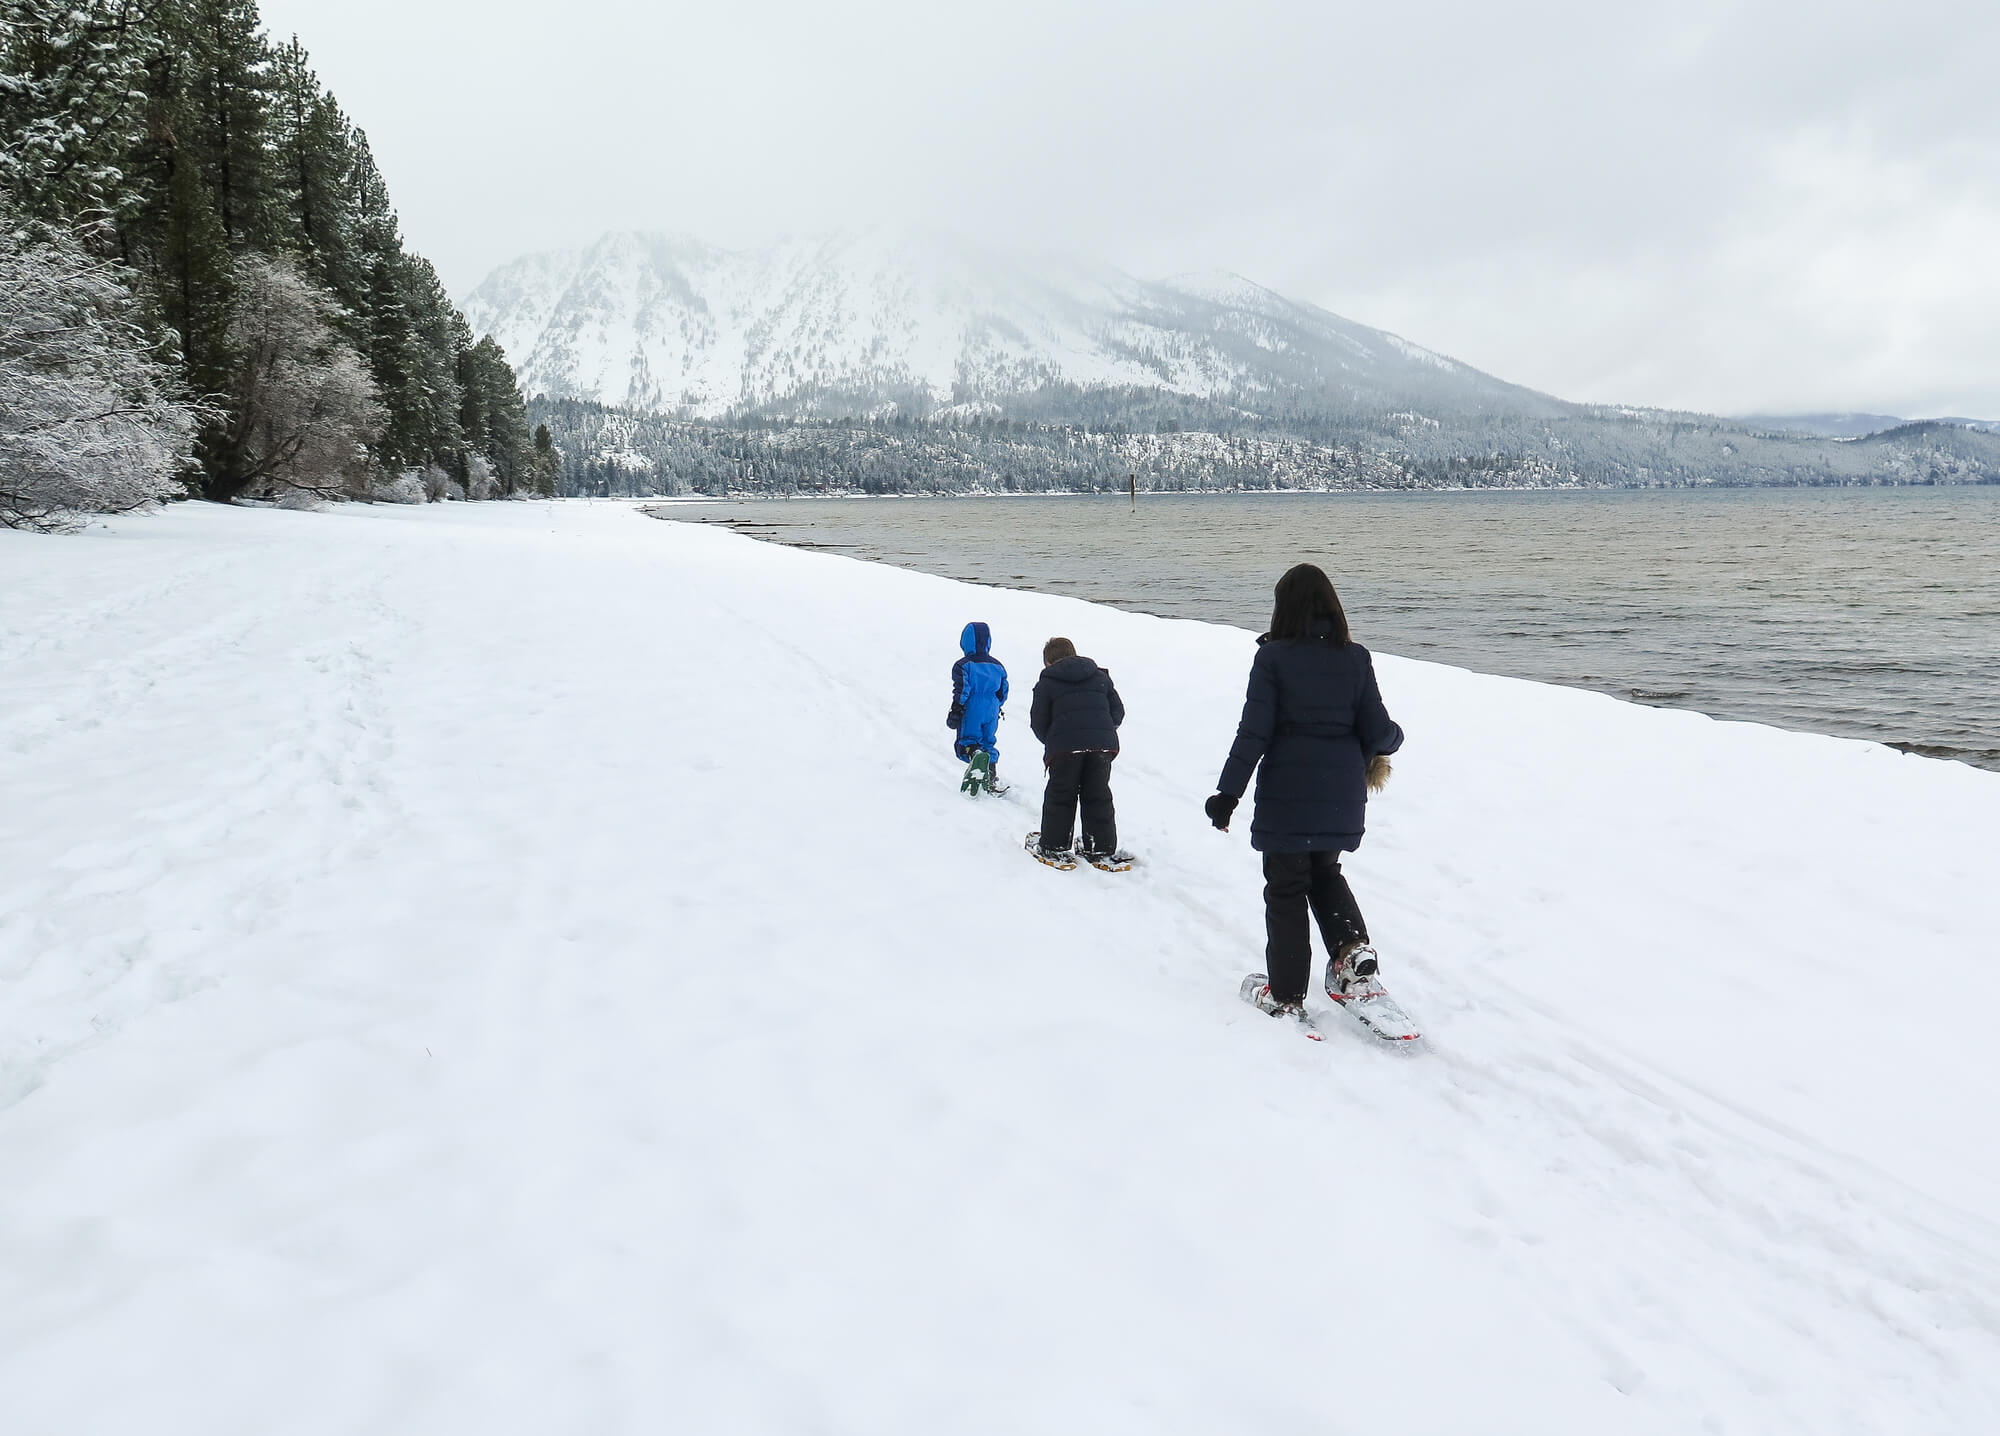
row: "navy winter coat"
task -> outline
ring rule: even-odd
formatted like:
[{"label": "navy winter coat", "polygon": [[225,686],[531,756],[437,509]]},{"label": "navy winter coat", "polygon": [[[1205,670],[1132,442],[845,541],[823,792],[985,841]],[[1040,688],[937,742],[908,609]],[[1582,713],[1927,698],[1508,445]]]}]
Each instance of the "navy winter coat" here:
[{"label": "navy winter coat", "polygon": [[1327,623],[1324,636],[1295,640],[1260,639],[1237,735],[1217,785],[1220,792],[1239,798],[1257,769],[1252,847],[1263,852],[1358,849],[1365,829],[1365,765],[1372,756],[1397,752],[1405,737],[1382,703],[1369,651],[1359,643],[1335,644]]},{"label": "navy winter coat", "polygon": [[1125,712],[1109,673],[1087,657],[1074,654],[1044,669],[1036,684],[1031,703],[1030,728],[1047,753],[1119,751],[1118,730]]}]

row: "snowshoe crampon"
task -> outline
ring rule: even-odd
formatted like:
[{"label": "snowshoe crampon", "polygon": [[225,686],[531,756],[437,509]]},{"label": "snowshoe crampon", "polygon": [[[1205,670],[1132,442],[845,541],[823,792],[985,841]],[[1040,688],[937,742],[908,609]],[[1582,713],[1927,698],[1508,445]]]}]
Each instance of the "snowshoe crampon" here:
[{"label": "snowshoe crampon", "polygon": [[1031,831],[1026,837],[1024,844],[1026,851],[1038,861],[1051,867],[1066,871],[1074,869],[1077,865],[1076,857],[1069,849],[1051,850],[1042,848],[1039,831]]}]

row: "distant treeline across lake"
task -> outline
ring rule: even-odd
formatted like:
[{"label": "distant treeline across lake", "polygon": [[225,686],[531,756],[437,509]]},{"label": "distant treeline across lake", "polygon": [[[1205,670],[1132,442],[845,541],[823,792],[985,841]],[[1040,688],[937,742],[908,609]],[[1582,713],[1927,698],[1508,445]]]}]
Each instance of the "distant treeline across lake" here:
[{"label": "distant treeline across lake", "polygon": [[879,560],[956,578],[1054,592],[1158,614],[1263,628],[1275,577],[1293,562],[1319,562],[1336,579],[1359,639],[1385,652],[1594,689],[1648,703],[1886,743],[2000,770],[2000,486],[1817,489],[1631,490],[1215,495],[1141,494],[1135,507],[1123,495],[885,500],[803,500],[661,505],[662,517],[735,525],[758,537]]}]

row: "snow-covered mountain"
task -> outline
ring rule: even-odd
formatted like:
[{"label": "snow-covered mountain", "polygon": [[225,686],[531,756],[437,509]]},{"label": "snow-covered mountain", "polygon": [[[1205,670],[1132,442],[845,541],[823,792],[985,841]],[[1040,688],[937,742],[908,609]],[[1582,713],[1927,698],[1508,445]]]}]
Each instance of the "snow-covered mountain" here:
[{"label": "snow-covered mountain", "polygon": [[460,302],[475,331],[497,337],[529,392],[708,417],[757,410],[854,414],[889,405],[920,414],[964,405],[968,414],[1053,385],[1149,389],[1253,405],[1273,399],[1326,411],[1411,404],[1436,409],[1546,412],[1563,406],[1389,334],[1292,300],[1232,274],[1200,274],[1149,283],[1105,265],[1025,256],[935,232],[875,230],[791,240],[752,250],[726,250],[680,234],[610,233],[586,250],[533,254],[498,269]]}]

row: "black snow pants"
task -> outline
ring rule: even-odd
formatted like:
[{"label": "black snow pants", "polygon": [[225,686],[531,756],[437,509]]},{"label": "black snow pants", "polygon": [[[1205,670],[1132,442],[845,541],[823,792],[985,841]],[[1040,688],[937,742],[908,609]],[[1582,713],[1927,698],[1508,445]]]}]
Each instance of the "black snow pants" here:
[{"label": "black snow pants", "polygon": [[1069,848],[1080,802],[1084,848],[1106,854],[1117,850],[1115,811],[1109,780],[1115,753],[1100,751],[1046,753],[1047,778],[1040,831],[1042,847],[1052,850]]},{"label": "black snow pants", "polygon": [[1274,999],[1302,1001],[1309,981],[1312,961],[1307,909],[1317,921],[1330,958],[1352,943],[1368,941],[1365,922],[1341,869],[1339,850],[1263,854],[1267,937],[1267,974]]}]

